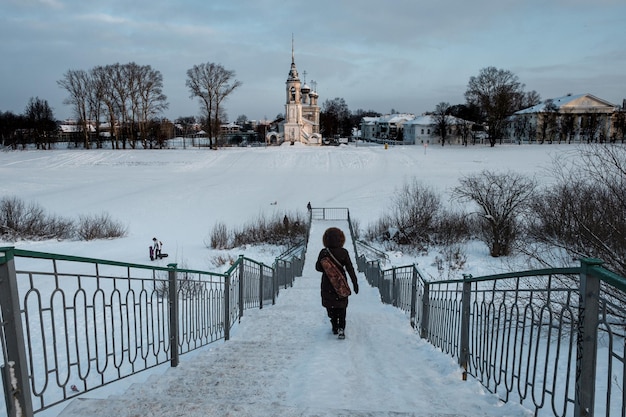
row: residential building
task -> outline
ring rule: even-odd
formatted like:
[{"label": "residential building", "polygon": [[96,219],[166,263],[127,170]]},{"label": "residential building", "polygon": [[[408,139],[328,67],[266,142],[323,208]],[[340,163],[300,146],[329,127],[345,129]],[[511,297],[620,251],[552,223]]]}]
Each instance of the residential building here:
[{"label": "residential building", "polygon": [[513,114],[508,123],[508,135],[510,139],[520,143],[527,142],[568,142],[603,142],[613,140],[624,140],[624,110],[607,101],[587,93],[548,99],[535,106],[521,110]]}]

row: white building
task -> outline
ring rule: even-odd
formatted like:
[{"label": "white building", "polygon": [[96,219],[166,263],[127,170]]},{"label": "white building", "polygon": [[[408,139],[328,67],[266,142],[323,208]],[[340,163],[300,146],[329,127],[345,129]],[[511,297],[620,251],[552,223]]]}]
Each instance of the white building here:
[{"label": "white building", "polygon": [[406,122],[415,118],[415,115],[407,113],[400,113],[398,114],[390,114],[377,117],[364,117],[361,121],[361,137],[363,140],[374,141],[395,141],[402,142],[403,140],[402,136],[403,126]]},{"label": "white building", "polygon": [[508,134],[510,139],[520,142],[584,142],[613,140],[624,136],[624,111],[612,103],[589,94],[578,94],[549,99],[535,106],[518,111],[510,118],[508,126]]},{"label": "white building", "polygon": [[[364,117],[361,122],[361,131],[362,139],[372,141],[395,143],[408,145],[419,144],[417,145],[441,143],[441,136],[438,132],[436,118],[431,115],[424,115],[418,116],[406,114],[399,114],[387,115],[379,117]],[[447,116],[447,122],[446,143],[454,144],[463,142],[464,134],[466,139],[471,133],[472,122],[467,121],[451,116]]]}]

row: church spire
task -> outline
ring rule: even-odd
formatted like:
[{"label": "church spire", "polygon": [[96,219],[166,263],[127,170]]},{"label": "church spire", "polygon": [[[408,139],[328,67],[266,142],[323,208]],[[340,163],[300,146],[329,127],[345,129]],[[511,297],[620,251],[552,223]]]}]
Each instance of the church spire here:
[{"label": "church spire", "polygon": [[292,59],[290,71],[288,81],[299,81],[298,73],[296,67],[295,62],[294,41],[294,37],[292,32]]}]

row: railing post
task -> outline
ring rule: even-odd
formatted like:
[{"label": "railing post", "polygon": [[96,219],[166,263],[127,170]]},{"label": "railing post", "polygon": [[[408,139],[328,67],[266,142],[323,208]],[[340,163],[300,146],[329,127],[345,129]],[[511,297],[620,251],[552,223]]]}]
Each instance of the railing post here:
[{"label": "railing post", "polygon": [[574,417],[593,417],[594,411],[597,346],[597,334],[599,307],[600,281],[591,271],[591,267],[602,265],[601,259],[581,259],[581,266],[579,295],[580,299],[579,306],[579,316],[577,342],[576,371]]},{"label": "railing post", "polygon": [[[282,272],[282,276],[284,289],[287,289],[287,278],[286,269],[283,264],[282,268],[280,263],[285,262],[279,258],[276,258],[274,263],[275,267],[274,273],[277,277],[281,276],[281,272]],[[280,281],[278,281],[278,285],[280,288]]]},{"label": "railing post", "polygon": [[264,269],[264,265],[260,263],[259,290],[259,309],[263,309],[263,297]]},{"label": "railing post", "polygon": [[276,270],[272,270],[272,305],[275,305],[277,291],[279,287],[278,283],[278,279],[277,275]]},{"label": "railing post", "polygon": [[469,341],[470,319],[471,293],[471,282],[467,281],[473,276],[469,274],[464,274],[463,277],[464,280],[462,290],[462,300],[461,323],[461,334],[459,358],[459,364],[463,369],[463,381],[467,380],[467,373],[469,358]]},{"label": "railing post", "polygon": [[[227,341],[230,339],[230,303],[231,299],[230,295],[231,291],[231,281],[230,274],[226,274],[224,277],[224,340]],[[240,298],[242,293],[241,281],[239,281],[239,286]]]},{"label": "railing post", "polygon": [[423,286],[424,284],[424,291],[422,301],[422,312],[420,330],[420,337],[424,339],[428,340],[429,319],[430,305],[430,300],[429,296],[430,284],[429,282],[424,281]]},{"label": "railing post", "polygon": [[10,385],[4,390],[10,394],[6,404],[8,416],[13,417],[21,416],[30,417],[34,415],[33,410],[24,339],[14,259],[14,248],[3,248],[0,252],[0,306],[2,315],[7,357],[4,361],[9,365],[8,369],[2,368],[4,382]]},{"label": "railing post", "polygon": [[245,297],[244,299],[245,291],[245,277],[244,270],[245,272],[244,259],[244,255],[239,255],[239,274],[238,278],[239,282],[238,284],[239,292],[238,290],[239,298],[238,296],[239,306],[239,315],[238,319],[240,323],[240,321],[244,314],[245,304]]},{"label": "railing post", "polygon": [[168,274],[168,278],[169,282],[168,287],[169,309],[170,340],[171,356],[171,367],[177,367],[179,360],[179,341],[178,337],[179,329],[178,292],[177,277],[177,263],[172,263],[167,265],[169,269]]},{"label": "railing post", "polygon": [[416,319],[417,299],[417,285],[418,275],[417,270],[414,265],[412,276],[411,291],[411,298],[410,317],[410,321],[412,328],[416,328],[416,322],[415,324]]},{"label": "railing post", "polygon": [[392,270],[392,279],[391,298],[392,296],[391,304],[395,307],[397,307],[397,290],[396,285],[397,281],[396,276],[396,269],[395,266]]}]

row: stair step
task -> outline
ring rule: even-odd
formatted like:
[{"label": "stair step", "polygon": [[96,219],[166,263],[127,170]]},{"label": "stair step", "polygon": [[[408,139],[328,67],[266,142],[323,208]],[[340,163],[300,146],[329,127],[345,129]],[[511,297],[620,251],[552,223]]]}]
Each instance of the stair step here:
[{"label": "stair step", "polygon": [[174,416],[197,417],[262,417],[266,416],[279,417],[464,417],[456,414],[431,414],[426,411],[422,412],[377,411],[363,410],[299,408],[274,404],[222,403],[217,402],[197,403],[183,400],[151,403],[116,397],[106,399],[94,399],[84,398],[73,400],[57,417],[151,417],[155,416],[164,417]]}]

